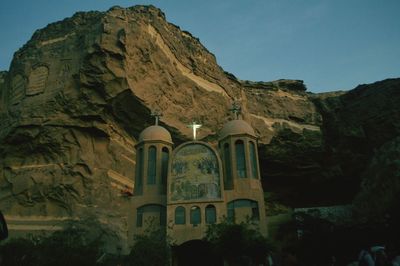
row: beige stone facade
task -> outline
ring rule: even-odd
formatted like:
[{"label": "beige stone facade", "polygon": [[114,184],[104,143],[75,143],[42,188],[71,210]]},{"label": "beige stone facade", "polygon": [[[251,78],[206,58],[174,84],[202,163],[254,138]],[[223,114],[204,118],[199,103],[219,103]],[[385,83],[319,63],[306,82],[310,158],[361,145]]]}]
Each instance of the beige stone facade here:
[{"label": "beige stone facade", "polygon": [[166,230],[174,245],[178,245],[191,240],[202,239],[209,224],[221,222],[225,219],[236,222],[249,221],[259,228],[262,235],[267,235],[267,230],[263,191],[260,179],[257,148],[257,139],[251,126],[244,121],[236,119],[227,123],[220,132],[218,146],[214,147],[203,141],[192,141],[186,142],[173,149],[171,137],[166,129],[157,125],[149,127],[143,131],[136,146],[137,153],[136,172],[134,194],[132,198],[133,208],[132,224],[130,229],[131,235],[140,234],[149,226],[160,226]]}]

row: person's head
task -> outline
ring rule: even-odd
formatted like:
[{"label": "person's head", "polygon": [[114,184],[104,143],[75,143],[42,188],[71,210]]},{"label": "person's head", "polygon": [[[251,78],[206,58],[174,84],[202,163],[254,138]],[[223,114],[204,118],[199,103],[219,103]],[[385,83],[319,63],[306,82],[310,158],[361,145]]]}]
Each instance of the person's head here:
[{"label": "person's head", "polygon": [[385,250],[385,246],[383,245],[374,245],[376,246],[371,246],[370,250],[372,253],[376,253],[380,251],[384,251]]}]

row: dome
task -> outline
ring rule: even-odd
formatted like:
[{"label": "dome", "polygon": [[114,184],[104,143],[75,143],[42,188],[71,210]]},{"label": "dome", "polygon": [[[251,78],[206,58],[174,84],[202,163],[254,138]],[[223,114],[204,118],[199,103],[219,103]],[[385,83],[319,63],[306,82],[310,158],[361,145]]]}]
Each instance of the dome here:
[{"label": "dome", "polygon": [[219,134],[221,139],[225,138],[227,136],[232,135],[247,134],[255,137],[256,136],[254,130],[248,123],[243,120],[234,120],[227,122],[222,129]]},{"label": "dome", "polygon": [[146,141],[164,141],[170,143],[172,143],[172,139],[170,133],[163,127],[157,125],[153,125],[153,126],[148,127],[141,132],[139,136],[139,142]]}]

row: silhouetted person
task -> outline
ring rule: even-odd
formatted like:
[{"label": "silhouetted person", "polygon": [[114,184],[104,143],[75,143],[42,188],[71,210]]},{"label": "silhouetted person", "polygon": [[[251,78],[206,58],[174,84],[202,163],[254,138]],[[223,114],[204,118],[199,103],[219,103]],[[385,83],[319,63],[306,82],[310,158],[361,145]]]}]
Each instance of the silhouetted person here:
[{"label": "silhouetted person", "polygon": [[400,255],[398,255],[394,257],[391,262],[391,266],[400,266]]},{"label": "silhouetted person", "polygon": [[380,249],[376,252],[375,259],[375,265],[378,266],[388,266],[389,264],[389,262],[386,254],[384,249]]},{"label": "silhouetted person", "polygon": [[358,260],[358,265],[361,266],[375,266],[375,262],[369,249],[367,248],[363,249],[362,249],[359,255]]}]

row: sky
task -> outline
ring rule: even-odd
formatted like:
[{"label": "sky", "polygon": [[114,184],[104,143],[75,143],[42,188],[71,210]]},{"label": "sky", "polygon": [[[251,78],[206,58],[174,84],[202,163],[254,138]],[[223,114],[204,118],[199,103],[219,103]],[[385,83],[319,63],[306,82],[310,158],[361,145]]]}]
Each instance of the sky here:
[{"label": "sky", "polygon": [[198,37],[204,46],[216,56],[218,64],[226,71],[235,75],[238,79],[256,81],[270,81],[280,79],[302,79],[310,92],[321,92],[352,89],[359,84],[365,84],[388,78],[400,77],[400,0],[200,0],[121,1],[115,0],[15,0],[0,2],[0,70],[8,70],[14,53],[30,39],[35,30],[42,28],[48,24],[72,16],[75,12],[94,10],[105,11],[115,5],[126,7],[142,4],[151,4],[161,9],[166,15],[167,20]]}]

